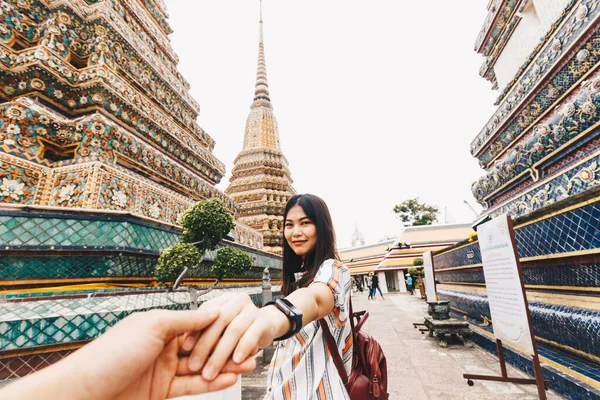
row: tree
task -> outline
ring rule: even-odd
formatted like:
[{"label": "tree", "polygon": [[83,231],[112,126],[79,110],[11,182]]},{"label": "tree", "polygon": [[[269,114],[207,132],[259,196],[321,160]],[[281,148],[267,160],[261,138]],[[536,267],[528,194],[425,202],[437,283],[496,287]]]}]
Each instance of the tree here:
[{"label": "tree", "polygon": [[246,252],[232,246],[227,246],[219,249],[213,263],[212,270],[219,281],[224,278],[237,276],[250,269],[252,265],[252,257]]},{"label": "tree", "polygon": [[183,228],[183,236],[182,241],[190,243],[194,243],[202,253],[208,250],[214,250],[220,242],[235,226],[232,215],[223,201],[217,198],[213,198],[195,204],[186,210],[181,219],[181,224]]},{"label": "tree", "polygon": [[202,257],[202,253],[194,245],[184,242],[180,242],[164,250],[160,256],[155,271],[155,277],[158,283],[162,285],[169,283],[174,283],[179,275],[183,272],[185,268],[193,268],[199,263]]},{"label": "tree", "polygon": [[200,292],[198,286],[192,285],[180,286],[188,273],[200,265],[204,253],[217,248],[220,242],[235,226],[232,215],[225,204],[219,199],[214,198],[209,200],[205,200],[190,207],[184,214],[181,219],[183,234],[180,242],[163,251],[159,258],[155,271],[155,278],[160,285],[169,284],[168,292],[187,292],[190,296],[190,303],[192,308],[197,308],[197,300],[199,296],[207,293],[215,287],[221,279],[239,274],[252,267],[252,258],[244,251],[228,246],[220,248],[217,252],[211,270],[215,275],[216,279],[212,287]]},{"label": "tree", "polygon": [[437,221],[437,214],[439,210],[437,207],[428,205],[424,203],[420,203],[418,198],[414,198],[406,200],[401,203],[394,206],[393,212],[397,214],[399,218],[405,226],[431,225],[432,223]]},{"label": "tree", "polygon": [[414,259],[413,260],[413,266],[423,266],[423,258],[416,258]]}]

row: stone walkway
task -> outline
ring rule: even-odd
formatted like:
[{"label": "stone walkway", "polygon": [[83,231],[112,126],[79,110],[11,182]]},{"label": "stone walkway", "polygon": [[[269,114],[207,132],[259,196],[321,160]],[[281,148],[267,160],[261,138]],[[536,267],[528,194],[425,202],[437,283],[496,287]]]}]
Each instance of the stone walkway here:
[{"label": "stone walkway", "polygon": [[[497,357],[476,346],[469,348],[459,344],[451,345],[445,349],[440,348],[436,339],[420,334],[418,330],[413,328],[412,322],[422,322],[426,311],[426,303],[415,296],[403,295],[387,295],[385,300],[368,301],[365,295],[353,295],[353,305],[355,310],[367,309],[370,315],[363,329],[374,337],[382,346],[387,359],[388,371],[388,390],[390,394],[390,400],[401,399],[435,400],[474,399],[480,400],[511,399],[537,399],[537,390],[535,385],[520,385],[480,381],[476,381],[473,387],[468,386],[461,374],[470,373],[500,375],[500,369]],[[243,377],[242,386],[243,399],[261,399],[265,391],[266,375],[268,363],[259,363],[258,368],[251,374]],[[527,377],[524,373],[508,364],[508,376]],[[547,394],[549,400],[563,399],[556,393],[550,390]]]}]

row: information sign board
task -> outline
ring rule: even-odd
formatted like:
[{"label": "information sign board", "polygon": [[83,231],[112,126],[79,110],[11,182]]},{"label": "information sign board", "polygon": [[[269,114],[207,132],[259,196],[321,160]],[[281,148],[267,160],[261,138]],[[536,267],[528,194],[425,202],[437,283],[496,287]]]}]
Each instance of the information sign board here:
[{"label": "information sign board", "polygon": [[515,250],[513,246],[512,234],[507,215],[502,215],[478,226],[477,230],[482,259],[492,323],[495,336],[504,343],[508,343],[529,355],[534,355],[534,349],[523,285]]},{"label": "information sign board", "polygon": [[434,273],[433,264],[432,251],[428,251],[423,254],[423,264],[425,275],[425,286],[426,292],[427,302],[437,302],[437,294],[436,290]]}]

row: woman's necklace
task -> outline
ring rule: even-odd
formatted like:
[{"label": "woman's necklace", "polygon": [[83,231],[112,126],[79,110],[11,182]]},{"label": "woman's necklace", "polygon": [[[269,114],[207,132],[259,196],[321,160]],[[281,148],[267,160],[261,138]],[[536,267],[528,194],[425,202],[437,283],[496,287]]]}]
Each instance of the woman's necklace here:
[{"label": "woman's necklace", "polygon": [[298,282],[303,276],[305,272],[304,269],[304,263],[302,263],[300,267],[300,272],[298,272],[294,273],[295,281],[296,282]]}]

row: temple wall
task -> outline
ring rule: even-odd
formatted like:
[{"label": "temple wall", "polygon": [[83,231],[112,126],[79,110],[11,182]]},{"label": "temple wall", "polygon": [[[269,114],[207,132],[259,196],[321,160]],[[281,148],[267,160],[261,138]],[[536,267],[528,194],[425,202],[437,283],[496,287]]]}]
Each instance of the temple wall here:
[{"label": "temple wall", "polygon": [[[600,7],[597,0],[531,0],[520,10],[517,3],[507,0],[499,10],[491,8],[483,29],[478,38],[479,50],[486,58],[479,75],[499,85],[498,107],[471,144],[471,152],[486,174],[472,185],[474,197],[485,207],[483,214],[492,218],[505,213],[513,218],[518,251],[533,324],[545,378],[551,379],[552,387],[572,399],[600,398],[600,56]],[[490,350],[495,346],[478,241],[465,241],[433,255],[440,298],[449,300],[456,314],[470,322],[477,343]],[[510,349],[509,361],[531,373],[530,357]]]},{"label": "temple wall", "polygon": [[[564,369],[569,368],[574,370],[574,377],[600,389],[600,317],[600,188],[596,187],[584,193],[555,203],[514,221],[517,249],[523,269],[523,275],[534,329],[542,361]],[[439,298],[451,301],[451,307],[478,327],[483,324],[485,318],[491,319],[486,293],[485,283],[478,240],[463,242],[433,255]]]},{"label": "temple wall", "polygon": [[[182,309],[191,306],[187,293],[169,293],[154,280],[154,271],[160,252],[178,242],[181,236],[180,217],[189,206],[204,199],[220,198],[237,217],[239,209],[232,199],[214,187],[225,174],[225,165],[212,154],[215,142],[196,122],[200,108],[189,92],[190,86],[177,70],[178,59],[170,44],[166,9],[162,0],[1,0],[0,4],[0,385],[49,366],[96,337],[130,313],[159,308]],[[224,240],[221,245],[239,247],[253,257],[253,267],[236,277],[223,280],[200,301],[227,291],[245,292],[260,305],[263,269],[269,267],[275,285],[281,277],[281,258],[263,251],[263,238],[259,233],[238,220],[232,234],[234,241]],[[216,282],[212,268],[215,252],[208,252],[200,265],[187,275],[184,282],[207,290]]]},{"label": "temple wall", "polygon": [[544,36],[561,12],[571,0],[530,0],[522,11],[518,13],[521,18],[497,60],[494,69],[500,91],[503,90],[508,83],[513,79],[519,68],[526,60],[539,43],[540,39]]}]

